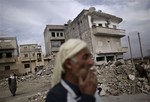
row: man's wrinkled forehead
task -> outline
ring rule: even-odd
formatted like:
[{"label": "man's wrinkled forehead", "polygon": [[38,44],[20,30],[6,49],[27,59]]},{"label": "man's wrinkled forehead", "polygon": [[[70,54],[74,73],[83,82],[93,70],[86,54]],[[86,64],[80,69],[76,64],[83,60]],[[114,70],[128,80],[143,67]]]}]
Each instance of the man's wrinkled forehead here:
[{"label": "man's wrinkled forehead", "polygon": [[82,56],[87,55],[91,55],[91,54],[88,48],[86,47],[84,48],[78,52],[75,56]]}]

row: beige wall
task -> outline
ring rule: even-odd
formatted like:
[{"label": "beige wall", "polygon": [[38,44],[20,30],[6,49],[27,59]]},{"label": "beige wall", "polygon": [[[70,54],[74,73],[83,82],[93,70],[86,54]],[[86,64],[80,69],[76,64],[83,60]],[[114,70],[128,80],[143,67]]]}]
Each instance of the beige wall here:
[{"label": "beige wall", "polygon": [[[106,25],[109,22],[108,29],[112,29],[114,30],[118,29],[119,25],[120,21],[121,23],[121,18],[115,17],[117,16],[110,15],[104,14],[106,13],[96,12],[97,13],[88,12],[88,10],[83,11],[72,21],[70,21],[69,20],[67,29],[65,31],[66,39],[73,38],[77,38],[82,39],[87,42],[88,46],[90,49],[95,59],[95,61],[96,63],[101,64],[108,61],[109,58],[110,60],[112,56],[112,59],[116,60],[117,56],[120,56],[124,53],[119,50],[122,48],[121,43],[121,38],[119,34],[117,37],[117,33],[115,36],[108,36],[110,35],[105,36],[105,34],[96,36],[96,35],[93,34],[93,30],[92,26],[94,25],[97,26],[105,27],[107,30]],[[99,62],[96,61],[96,57],[100,57],[103,56],[104,58],[104,60]],[[96,53],[98,52],[102,52],[102,54],[100,55]],[[110,16],[109,20],[108,22],[108,16]],[[107,17],[105,17],[106,15]],[[102,23],[102,26],[101,25]]]},{"label": "beige wall", "polygon": [[120,50],[121,47],[121,42],[119,38],[114,37],[100,36],[95,36],[97,37],[93,36],[93,47],[95,50],[95,54],[97,51],[106,52],[117,52],[119,48]]},{"label": "beige wall", "polygon": [[[59,47],[62,43],[63,42],[65,41],[64,28],[66,27],[63,25],[47,25],[44,31],[44,35],[45,47],[46,55],[51,55],[53,53],[57,53],[59,49]],[[54,35],[56,36],[52,36],[52,34]]]},{"label": "beige wall", "polygon": [[6,75],[10,75],[9,74],[14,72],[14,73],[18,74],[19,72],[19,68],[17,64],[19,63],[17,63],[18,61],[18,48],[17,41],[16,37],[0,37],[0,51],[1,55],[0,62],[0,72],[2,76],[2,74]]},{"label": "beige wall", "polygon": [[[37,44],[23,44],[25,45],[20,45],[20,61],[21,65],[19,65],[23,68],[20,68],[20,73],[29,73],[31,71],[33,74],[35,71],[36,66],[44,66],[44,57],[42,51],[41,46]],[[25,64],[26,64],[30,65],[26,68],[25,69]],[[39,58],[39,52],[41,56]]]}]

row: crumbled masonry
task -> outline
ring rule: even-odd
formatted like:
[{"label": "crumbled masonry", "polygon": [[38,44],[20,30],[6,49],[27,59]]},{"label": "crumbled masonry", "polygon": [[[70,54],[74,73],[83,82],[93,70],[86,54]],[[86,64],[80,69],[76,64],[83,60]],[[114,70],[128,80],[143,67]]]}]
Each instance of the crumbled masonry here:
[{"label": "crumbled masonry", "polygon": [[[137,71],[130,65],[120,64],[116,66],[115,64],[110,65],[104,64],[106,65],[96,66],[95,66],[97,78],[98,78],[98,87],[102,88],[101,92],[100,93],[101,96],[116,95],[120,95],[125,93],[128,94],[133,94],[142,93],[150,94],[150,84],[147,80],[146,78],[140,78],[138,75]],[[52,73],[53,67],[54,66],[47,67],[46,65],[43,69],[38,71],[37,73],[33,74],[29,74],[25,76],[19,76],[17,82],[20,83],[24,81],[33,80],[38,80],[40,76],[41,77],[44,77],[45,80],[49,80],[50,81]],[[36,94],[31,95],[33,96],[28,97],[28,100],[32,102],[45,102],[46,95],[49,89],[43,92],[39,92]],[[7,87],[8,87],[8,84],[7,79],[1,79],[0,82],[0,86]],[[148,64],[146,69],[148,73],[149,78],[150,76],[150,67]]]}]

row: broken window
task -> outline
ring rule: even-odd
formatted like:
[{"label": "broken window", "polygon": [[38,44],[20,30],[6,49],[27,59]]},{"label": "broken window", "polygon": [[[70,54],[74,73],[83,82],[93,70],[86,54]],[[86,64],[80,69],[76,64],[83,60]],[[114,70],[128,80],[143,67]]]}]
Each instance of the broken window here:
[{"label": "broken window", "polygon": [[112,61],[114,61],[114,56],[106,56],[107,62]]},{"label": "broken window", "polygon": [[2,58],[2,53],[0,53],[0,58]]},{"label": "broken window", "polygon": [[96,27],[96,24],[93,24],[92,27]]},{"label": "broken window", "polygon": [[24,57],[28,57],[28,54],[24,54]]},{"label": "broken window", "polygon": [[100,27],[102,27],[102,24],[99,24]]},{"label": "broken window", "polygon": [[24,64],[24,68],[30,68],[30,64]]},{"label": "broken window", "polygon": [[24,47],[25,51],[27,48],[28,47]]},{"label": "broken window", "polygon": [[34,58],[35,54],[35,53],[32,54]]},{"label": "broken window", "polygon": [[113,25],[113,28],[117,29],[116,25]]},{"label": "broken window", "polygon": [[12,57],[12,53],[6,53],[6,58],[8,58]]},{"label": "broken window", "polygon": [[106,59],[103,57],[96,57],[96,61],[104,61]]},{"label": "broken window", "polygon": [[38,62],[42,60],[41,53],[37,53],[37,56]]},{"label": "broken window", "polygon": [[63,33],[60,33],[60,36],[63,37]]},{"label": "broken window", "polygon": [[10,66],[5,66],[5,71],[8,70],[10,70]]},{"label": "broken window", "polygon": [[59,37],[59,33],[57,33],[57,37]]},{"label": "broken window", "polygon": [[50,33],[52,34],[52,37],[55,37],[55,32]]}]

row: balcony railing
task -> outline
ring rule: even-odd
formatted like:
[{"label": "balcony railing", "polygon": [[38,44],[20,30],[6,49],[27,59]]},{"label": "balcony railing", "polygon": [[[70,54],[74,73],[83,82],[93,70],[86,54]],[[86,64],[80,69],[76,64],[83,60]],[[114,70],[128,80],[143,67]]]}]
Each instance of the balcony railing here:
[{"label": "balcony railing", "polygon": [[4,63],[15,63],[16,61],[16,57],[13,57],[9,58],[0,58],[0,62],[1,64]]},{"label": "balcony railing", "polygon": [[59,51],[59,47],[54,47],[56,48],[52,47],[51,50],[51,51],[55,51],[53,52],[57,51],[55,52]]},{"label": "balcony railing", "polygon": [[119,29],[110,28],[100,27],[93,27],[92,30],[93,30],[93,34],[97,36],[105,36],[103,35],[108,36],[116,36],[121,37],[125,36],[125,30]]},{"label": "balcony railing", "polygon": [[21,61],[24,62],[36,61],[36,58],[35,57],[29,58],[30,57],[25,58],[27,57],[23,57],[22,56]]},{"label": "balcony railing", "polygon": [[15,47],[9,42],[0,42],[0,49],[15,49]]},{"label": "balcony railing", "polygon": [[118,52],[124,52],[124,53],[128,51],[128,47],[123,47],[119,49],[118,48]]},{"label": "balcony railing", "polygon": [[103,50],[101,49],[96,51],[97,54],[103,54],[116,53],[126,53],[128,51],[128,47],[124,47],[114,50]]}]

